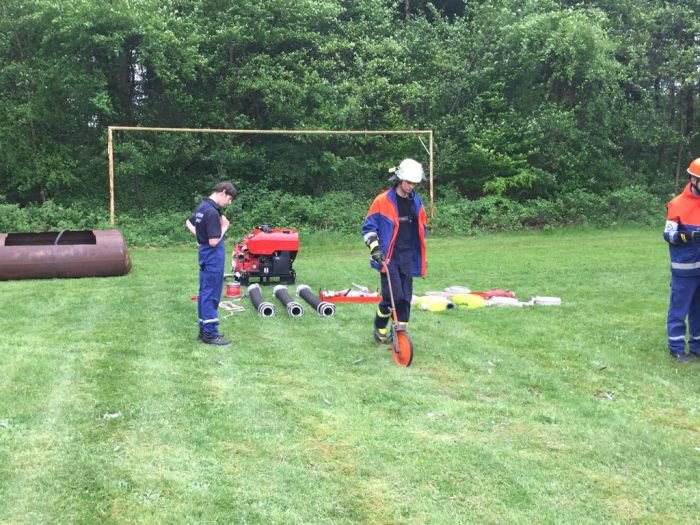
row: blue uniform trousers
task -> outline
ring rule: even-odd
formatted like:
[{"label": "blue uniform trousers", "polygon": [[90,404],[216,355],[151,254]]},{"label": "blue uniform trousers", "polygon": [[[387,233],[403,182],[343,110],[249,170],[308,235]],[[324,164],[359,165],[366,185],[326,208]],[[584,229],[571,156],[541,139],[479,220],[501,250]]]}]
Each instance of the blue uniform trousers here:
[{"label": "blue uniform trousers", "polygon": [[686,323],[687,316],[689,337],[688,344],[691,353],[700,355],[700,276],[683,277],[671,276],[671,289],[669,307],[667,318],[668,348],[673,353],[685,353]]},{"label": "blue uniform trousers", "polygon": [[223,272],[219,271],[214,271],[200,270],[199,277],[199,285],[198,308],[199,327],[205,334],[212,335],[218,334],[219,321],[218,316],[218,306],[220,301],[224,279]]},{"label": "blue uniform trousers", "polygon": [[[399,322],[405,323],[409,322],[410,316],[411,302],[413,291],[413,277],[411,273],[410,260],[410,254],[399,254],[399,256],[391,260],[388,265],[388,277],[386,273],[381,273],[380,278],[382,299],[378,306],[378,311],[385,315],[389,313],[391,308],[391,301],[389,293],[388,279],[390,278],[396,310],[397,318]],[[377,315],[375,318],[375,326],[379,328],[384,328],[388,323],[390,317]]]},{"label": "blue uniform trousers", "polygon": [[199,254],[199,289],[198,306],[199,328],[206,334],[210,336],[218,334],[219,323],[218,314],[218,307],[221,297],[224,280],[225,246],[223,240],[216,246],[200,245]]}]

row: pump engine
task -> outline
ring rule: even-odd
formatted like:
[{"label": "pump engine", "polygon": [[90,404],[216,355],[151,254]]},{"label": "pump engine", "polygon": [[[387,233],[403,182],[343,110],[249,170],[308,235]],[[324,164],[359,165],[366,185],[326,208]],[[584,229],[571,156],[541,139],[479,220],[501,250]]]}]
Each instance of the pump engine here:
[{"label": "pump engine", "polygon": [[236,279],[243,285],[248,285],[253,278],[258,278],[260,283],[269,283],[271,278],[278,278],[280,283],[294,284],[296,275],[292,267],[299,248],[299,239],[297,230],[285,228],[274,228],[267,225],[262,225],[247,233],[234,247],[232,258],[232,271]]}]

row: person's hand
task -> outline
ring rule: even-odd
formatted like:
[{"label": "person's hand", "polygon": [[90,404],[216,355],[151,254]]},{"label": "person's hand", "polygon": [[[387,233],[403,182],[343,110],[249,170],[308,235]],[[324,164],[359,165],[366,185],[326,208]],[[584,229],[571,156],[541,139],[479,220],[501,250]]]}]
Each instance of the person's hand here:
[{"label": "person's hand", "polygon": [[365,238],[366,244],[370,251],[370,256],[375,262],[381,266],[384,261],[384,254],[380,246],[379,239],[376,233],[370,231]]},{"label": "person's hand", "polygon": [[384,261],[384,255],[378,243],[377,245],[372,248],[370,252],[371,257],[377,264],[382,265]]},{"label": "person's hand", "polygon": [[220,222],[222,233],[226,231],[229,227],[230,223],[228,219],[227,219],[225,215],[221,215]]}]

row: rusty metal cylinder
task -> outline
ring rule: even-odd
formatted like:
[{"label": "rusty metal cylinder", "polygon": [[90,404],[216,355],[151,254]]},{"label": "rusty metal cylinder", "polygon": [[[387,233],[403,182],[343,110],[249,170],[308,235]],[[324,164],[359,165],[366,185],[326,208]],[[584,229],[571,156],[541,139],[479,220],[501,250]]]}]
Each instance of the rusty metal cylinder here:
[{"label": "rusty metal cylinder", "polygon": [[48,278],[98,277],[125,275],[130,271],[131,265],[125,240],[119,230],[90,230],[76,231],[64,230],[60,232],[23,233],[0,234],[0,280]]}]

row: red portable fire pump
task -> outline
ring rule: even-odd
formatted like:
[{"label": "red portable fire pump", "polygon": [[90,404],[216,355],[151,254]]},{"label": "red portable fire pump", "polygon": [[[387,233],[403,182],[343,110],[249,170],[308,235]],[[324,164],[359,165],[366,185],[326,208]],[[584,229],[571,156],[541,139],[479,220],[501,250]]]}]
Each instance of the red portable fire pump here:
[{"label": "red portable fire pump", "polygon": [[245,235],[241,241],[237,242],[234,248],[232,258],[232,271],[236,279],[243,285],[249,285],[251,278],[259,278],[261,283],[269,283],[272,277],[279,278],[279,283],[294,284],[296,274],[292,267],[293,262],[299,249],[299,241],[298,232],[293,229],[273,228],[268,225],[262,225]]}]

